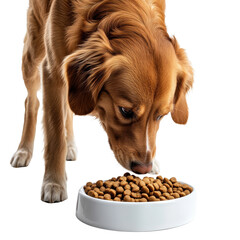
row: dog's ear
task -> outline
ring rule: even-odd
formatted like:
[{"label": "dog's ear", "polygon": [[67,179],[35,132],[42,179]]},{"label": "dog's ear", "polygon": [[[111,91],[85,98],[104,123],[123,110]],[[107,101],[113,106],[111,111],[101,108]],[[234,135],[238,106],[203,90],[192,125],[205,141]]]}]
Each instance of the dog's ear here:
[{"label": "dog's ear", "polygon": [[185,52],[185,50],[181,48],[180,47],[175,37],[173,37],[172,42],[173,45],[175,49],[176,55],[178,59],[178,63],[177,84],[174,99],[174,107],[171,113],[172,118],[176,123],[181,124],[186,124],[188,119],[188,107],[186,99],[186,94],[191,87],[192,87],[193,81],[193,70]]},{"label": "dog's ear", "polygon": [[68,101],[71,109],[75,114],[80,115],[85,115],[93,111],[95,107],[98,96],[104,84],[113,72],[113,71],[119,67],[121,61],[121,55],[115,55],[109,41],[107,37],[103,31],[99,30],[99,31],[95,33],[83,44],[72,54],[66,57],[63,63],[63,73],[64,77],[67,81],[68,85]]}]

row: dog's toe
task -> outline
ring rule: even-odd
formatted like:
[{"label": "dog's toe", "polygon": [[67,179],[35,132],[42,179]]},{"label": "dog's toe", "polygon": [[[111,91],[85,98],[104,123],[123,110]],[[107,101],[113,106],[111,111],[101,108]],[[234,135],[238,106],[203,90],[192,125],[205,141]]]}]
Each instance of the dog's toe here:
[{"label": "dog's toe", "polygon": [[12,166],[13,167],[17,167],[15,168],[21,167],[25,167],[29,165],[32,155],[32,153],[28,150],[24,148],[22,148],[18,150],[17,151],[13,156],[10,163]]},{"label": "dog's toe", "polygon": [[43,183],[41,195],[41,200],[48,203],[54,203],[63,201],[67,199],[67,192],[66,187],[61,186],[60,184],[54,183],[48,182],[50,183]]},{"label": "dog's toe", "polygon": [[72,145],[68,145],[67,152],[66,160],[69,161],[75,161],[77,158],[77,149],[75,145],[76,144],[70,144]]},{"label": "dog's toe", "polygon": [[154,158],[153,163],[152,169],[150,173],[153,174],[158,174],[160,171],[159,162],[155,159]]}]

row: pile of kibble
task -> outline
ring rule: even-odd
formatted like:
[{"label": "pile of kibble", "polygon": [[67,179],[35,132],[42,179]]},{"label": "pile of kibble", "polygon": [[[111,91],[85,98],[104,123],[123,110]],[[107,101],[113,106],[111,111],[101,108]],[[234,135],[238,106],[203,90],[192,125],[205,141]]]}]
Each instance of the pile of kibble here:
[{"label": "pile of kibble", "polygon": [[183,184],[177,181],[175,177],[168,179],[161,176],[157,176],[156,178],[150,177],[145,177],[142,179],[133,175],[130,175],[130,173],[125,173],[124,176],[120,176],[116,178],[112,178],[106,181],[99,180],[95,183],[88,182],[84,187],[86,194],[92,197],[105,200],[117,201],[134,202],[160,201],[170,200],[178,198],[183,197],[189,194],[193,191],[192,187],[186,184]]}]

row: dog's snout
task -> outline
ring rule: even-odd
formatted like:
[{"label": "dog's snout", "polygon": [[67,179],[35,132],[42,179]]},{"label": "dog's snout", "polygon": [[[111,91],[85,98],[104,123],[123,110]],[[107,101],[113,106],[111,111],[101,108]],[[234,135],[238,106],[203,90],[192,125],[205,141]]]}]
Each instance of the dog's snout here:
[{"label": "dog's snout", "polygon": [[131,169],[134,173],[141,174],[145,174],[151,171],[152,167],[152,163],[145,164],[134,161],[135,162],[131,162]]}]

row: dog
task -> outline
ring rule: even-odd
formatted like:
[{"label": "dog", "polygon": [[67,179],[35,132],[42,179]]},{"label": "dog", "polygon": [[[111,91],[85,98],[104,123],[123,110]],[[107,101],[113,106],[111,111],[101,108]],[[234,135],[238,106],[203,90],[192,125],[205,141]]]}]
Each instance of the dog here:
[{"label": "dog", "polygon": [[110,147],[113,151],[118,162],[125,168],[139,174],[158,171],[157,165],[154,160],[156,149],[155,139],[161,119],[170,112],[175,123],[184,124],[188,121],[188,108],[186,100],[186,94],[193,84],[193,70],[184,49],[180,48],[176,38],[168,35],[165,23],[165,0],[30,0],[27,18],[27,31],[24,43],[22,66],[23,77],[28,93],[25,103],[25,117],[21,141],[18,148],[11,160],[12,167],[24,167],[28,165],[32,157],[39,101],[37,97],[37,92],[42,84],[43,92],[43,102],[44,148],[45,170],[41,194],[41,200],[51,203],[67,200],[67,192],[65,166],[65,160],[76,160],[76,146],[74,142],[73,125],[73,113],[77,115],[85,115],[89,114],[98,117],[108,136]]}]

